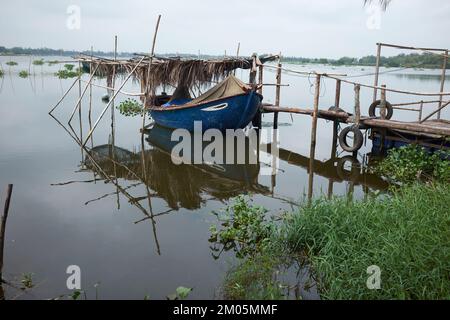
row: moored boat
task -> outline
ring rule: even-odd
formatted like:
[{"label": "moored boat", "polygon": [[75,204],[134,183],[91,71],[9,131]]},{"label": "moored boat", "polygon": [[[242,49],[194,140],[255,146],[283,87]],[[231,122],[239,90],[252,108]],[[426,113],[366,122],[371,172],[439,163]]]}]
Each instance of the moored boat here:
[{"label": "moored boat", "polygon": [[[257,112],[263,97],[255,91],[255,88],[244,83],[232,75],[229,75],[226,79],[198,97],[194,99],[178,94],[175,92],[170,101],[160,106],[155,106],[150,109],[150,115],[158,125],[174,129],[181,128],[193,131],[195,122],[201,122],[202,131],[213,128],[221,130],[243,128],[249,124]],[[186,90],[178,90],[185,93],[189,91]]]}]

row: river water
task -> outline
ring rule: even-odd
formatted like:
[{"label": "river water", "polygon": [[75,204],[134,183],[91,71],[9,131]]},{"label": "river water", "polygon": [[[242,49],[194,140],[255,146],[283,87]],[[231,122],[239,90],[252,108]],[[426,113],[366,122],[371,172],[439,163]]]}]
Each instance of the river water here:
[{"label": "river water", "polygon": [[[111,179],[104,179],[98,169],[86,162],[86,156],[67,132],[48,113],[74,80],[60,80],[52,74],[62,66],[30,66],[30,57],[0,57],[5,74],[0,80],[0,187],[13,182],[14,188],[6,232],[4,278],[19,284],[24,274],[32,274],[35,287],[25,293],[8,286],[4,288],[7,299],[41,299],[54,298],[70,292],[66,286],[68,265],[78,265],[81,270],[82,287],[90,298],[112,299],[126,298],[141,299],[148,295],[152,299],[163,299],[179,286],[194,287],[190,298],[219,298],[221,285],[225,274],[236,261],[232,252],[224,252],[216,259],[209,243],[209,226],[218,222],[212,212],[223,209],[233,197],[245,192],[253,202],[266,207],[273,216],[292,210],[306,199],[308,192],[310,135],[311,121],[310,116],[280,114],[279,138],[280,144],[279,167],[272,171],[270,159],[261,155],[259,164],[221,167],[180,165],[173,164],[166,152],[149,137],[145,142],[147,186],[132,173],[142,174],[142,167],[138,166],[141,148],[140,117],[126,117],[115,111],[115,157],[132,171],[108,161],[100,163],[100,167]],[[313,196],[346,195],[350,193],[357,200],[372,192],[386,190],[387,182],[366,170],[364,165],[371,159],[371,140],[367,139],[357,158],[362,167],[347,169],[337,160],[349,155],[338,148],[337,159],[331,159],[332,123],[319,119],[316,155],[314,165]],[[397,70],[383,68],[380,82],[399,89],[435,92],[439,90],[440,70]],[[290,85],[281,88],[281,106],[312,107],[314,78],[283,72],[282,83]],[[107,145],[111,140],[110,111],[94,133],[92,146],[100,153],[112,152]],[[373,72],[374,68],[284,65],[290,69],[304,71],[314,70],[359,75]],[[77,84],[56,111],[54,116],[65,125],[78,97]],[[322,81],[320,106],[325,109],[334,104],[334,81],[327,79]],[[96,120],[105,104],[100,100],[107,90],[93,87],[92,120]],[[352,85],[342,85],[341,107],[352,113],[354,100]],[[361,89],[362,114],[366,115],[373,91]],[[395,110],[394,119],[415,120],[418,113]],[[391,104],[415,100],[404,95],[387,93]],[[275,88],[268,86],[263,90],[264,102],[274,102]],[[88,99],[82,100],[84,138],[88,130],[87,111]],[[264,83],[275,83],[275,72],[265,69]],[[125,91],[138,92],[139,85],[130,81],[124,86]],[[370,76],[350,78],[370,85],[374,79]],[[301,293],[304,298],[317,298],[314,288]],[[263,115],[263,127],[270,127],[273,115]],[[30,68],[33,75],[20,79],[18,72]],[[237,70],[236,75],[244,80],[248,80],[248,72]],[[74,130],[79,134],[77,113],[73,123]],[[20,65],[9,67],[5,64],[11,59]],[[68,59],[47,56],[45,60]],[[95,83],[105,85],[105,79],[98,79]],[[429,105],[424,110],[433,110],[436,106]],[[119,102],[127,97],[119,95]]]}]

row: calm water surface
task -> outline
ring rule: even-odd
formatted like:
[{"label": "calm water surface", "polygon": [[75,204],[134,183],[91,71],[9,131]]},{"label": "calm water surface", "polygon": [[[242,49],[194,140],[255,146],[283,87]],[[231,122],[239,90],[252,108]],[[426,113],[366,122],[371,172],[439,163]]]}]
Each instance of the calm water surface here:
[{"label": "calm water surface", "polygon": [[[0,185],[3,189],[7,183],[14,183],[13,197],[7,226],[4,275],[8,279],[20,282],[23,273],[32,273],[36,288],[25,294],[9,287],[5,288],[7,298],[30,299],[52,298],[69,292],[66,286],[66,268],[70,265],[80,265],[82,273],[82,285],[90,299],[95,297],[94,284],[98,283],[99,298],[129,298],[142,299],[147,295],[154,299],[162,299],[180,286],[195,287],[190,298],[218,298],[225,273],[236,262],[232,253],[222,253],[219,259],[215,259],[209,243],[209,226],[218,222],[212,212],[224,208],[234,196],[245,192],[255,203],[266,206],[274,216],[291,209],[303,201],[308,191],[310,127],[311,117],[280,114],[280,162],[275,176],[261,175],[261,169],[271,167],[270,159],[261,155],[259,165],[221,167],[174,165],[161,146],[156,145],[151,136],[145,141],[148,187],[132,173],[141,174],[140,158],[141,142],[141,117],[125,117],[116,111],[115,143],[116,147],[114,154],[119,163],[126,164],[133,172],[111,162],[98,159],[103,172],[113,177],[106,181],[98,168],[87,162],[79,147],[65,130],[47,114],[74,80],[60,80],[52,74],[62,66],[31,66],[33,75],[25,79],[18,77],[18,71],[29,69],[30,57],[0,57],[5,74],[0,80]],[[319,120],[313,191],[315,196],[332,194],[343,195],[353,191],[353,198],[361,198],[369,192],[386,189],[387,185],[382,179],[361,169],[361,173],[338,170],[336,160],[331,160],[332,123]],[[420,91],[439,91],[439,70],[411,70],[382,74],[380,82],[396,88]],[[313,99],[313,78],[284,74],[281,81],[291,86],[282,88],[281,105],[311,107]],[[93,145],[100,154],[110,154],[111,149],[101,146],[109,143],[111,130],[109,111],[93,135]],[[372,68],[332,68],[328,66],[293,66],[286,67],[304,71],[316,70],[356,75],[372,72]],[[54,114],[65,125],[77,98],[77,85]],[[322,84],[321,108],[327,108],[334,103],[334,82],[326,79]],[[105,104],[100,101],[105,89],[93,88],[93,120],[97,119]],[[352,111],[353,87],[343,85],[341,106],[348,111]],[[365,163],[370,159],[371,141],[358,153],[358,162]],[[373,91],[362,89],[362,113],[366,113]],[[388,94],[388,100],[393,103],[412,101],[409,97]],[[274,87],[266,87],[263,92],[266,102],[274,102]],[[82,101],[84,138],[87,131],[87,99]],[[418,114],[395,111],[395,118],[414,120]],[[275,74],[267,68],[264,83],[274,83]],[[139,91],[138,85],[130,81],[123,90],[135,92]],[[371,84],[371,76],[351,79]],[[318,297],[313,290],[301,293],[307,298]],[[20,65],[9,68],[5,63],[10,60],[18,61]],[[265,115],[262,122],[270,124],[273,115]],[[239,71],[236,75],[247,80],[248,73]],[[75,117],[74,128],[79,136],[78,121]],[[338,158],[349,156],[338,149]],[[105,84],[100,78],[96,83]]]}]

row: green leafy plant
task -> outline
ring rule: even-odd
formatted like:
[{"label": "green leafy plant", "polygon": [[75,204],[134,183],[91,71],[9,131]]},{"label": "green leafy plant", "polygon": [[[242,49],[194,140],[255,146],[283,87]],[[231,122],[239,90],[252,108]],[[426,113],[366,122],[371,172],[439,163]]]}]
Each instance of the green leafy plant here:
[{"label": "green leafy plant", "polygon": [[116,107],[122,115],[127,116],[132,116],[141,115],[143,111],[143,105],[136,101],[135,99],[127,98],[126,100],[122,102]]},{"label": "green leafy plant", "polygon": [[6,62],[6,65],[10,66],[14,66],[18,65],[18,63],[14,61],[10,61]]},{"label": "green leafy plant", "polygon": [[0,77],[3,77],[4,76],[4,72],[1,68],[0,70]]},{"label": "green leafy plant", "polygon": [[375,166],[374,171],[379,174],[384,176],[394,181],[404,183],[410,183],[419,180],[427,180],[450,181],[450,151],[437,151],[431,154],[422,147],[415,145],[409,145],[398,148],[389,150],[387,157]]},{"label": "green leafy plant", "polygon": [[33,274],[31,273],[25,273],[27,274],[23,274],[22,277],[21,282],[24,288],[26,289],[30,289],[34,287],[33,278]]},{"label": "green leafy plant", "polygon": [[64,67],[66,70],[71,71],[73,70],[74,66],[73,64],[65,64]]},{"label": "green leafy plant", "polygon": [[[238,196],[230,206],[228,206],[222,214],[215,213],[221,224],[221,228],[217,229],[216,225],[212,225],[210,228],[211,235],[209,241],[222,247],[221,249],[217,248],[212,248],[212,250],[220,253],[222,251],[234,250],[238,258],[243,258],[252,255],[261,250],[264,246],[268,244],[271,235],[275,227],[274,223],[266,218],[266,209],[259,206],[250,205],[248,199],[243,196]],[[214,257],[218,258],[218,255]]]},{"label": "green leafy plant", "polygon": [[51,66],[59,63],[59,61],[57,60],[51,60],[46,62],[49,64],[47,65]]},{"label": "green leafy plant", "polygon": [[23,70],[19,72],[19,77],[23,78],[27,78],[29,76],[29,72],[25,70]]},{"label": "green leafy plant", "polygon": [[65,79],[77,77],[81,74],[81,72],[78,68],[74,71],[71,71],[66,69],[62,69],[56,72],[55,74],[58,78],[63,79]]}]

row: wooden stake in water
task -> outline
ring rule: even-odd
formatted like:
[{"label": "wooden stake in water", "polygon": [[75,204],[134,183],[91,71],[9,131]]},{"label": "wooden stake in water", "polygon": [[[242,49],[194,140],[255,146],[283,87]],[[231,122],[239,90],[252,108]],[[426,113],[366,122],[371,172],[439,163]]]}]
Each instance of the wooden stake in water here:
[{"label": "wooden stake in water", "polygon": [[308,193],[308,200],[312,200],[313,190],[314,166],[315,153],[316,143],[317,121],[318,117],[319,105],[320,89],[321,75],[317,73],[315,84],[314,105],[314,109],[312,117],[311,139],[310,152],[309,174]]},{"label": "wooden stake in water", "polygon": [[[275,106],[279,107],[280,105],[280,99],[281,79],[282,68],[281,59],[281,52],[280,52],[278,60],[277,70],[276,77],[276,87],[275,102]],[[274,112],[273,128],[276,129],[278,128],[278,112]]]},{"label": "wooden stake in water", "polygon": [[0,234],[0,286],[3,281],[2,273],[3,267],[4,247],[5,233],[6,225],[11,198],[12,194],[13,186],[12,184],[9,184],[7,188],[5,202],[3,212],[1,219]]}]

